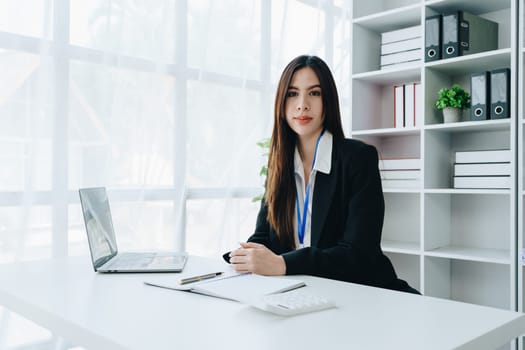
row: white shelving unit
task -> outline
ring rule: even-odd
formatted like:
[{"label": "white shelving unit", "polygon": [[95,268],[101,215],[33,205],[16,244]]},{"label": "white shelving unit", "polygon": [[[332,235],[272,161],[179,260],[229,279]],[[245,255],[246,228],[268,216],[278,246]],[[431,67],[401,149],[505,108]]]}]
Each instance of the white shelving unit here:
[{"label": "white shelving unit", "polygon": [[[518,310],[525,313],[525,265],[520,258],[525,249],[525,237],[524,233],[525,211],[525,116],[525,104],[524,100],[525,94],[525,5],[523,1],[519,1],[518,28],[518,47],[517,51],[518,65],[518,70],[516,76],[518,93],[517,114],[518,133],[517,140],[518,145],[517,184],[517,199],[518,206],[517,210],[518,226],[517,231],[518,249],[517,253],[518,269],[517,273],[518,297]],[[519,349],[525,349],[525,339],[523,336],[519,342]]]},{"label": "white shelving unit", "polygon": [[[391,259],[399,275],[426,295],[506,309],[524,311],[525,297],[525,270],[517,260],[517,247],[525,247],[523,232],[523,217],[525,213],[525,195],[523,182],[525,133],[523,73],[523,64],[525,53],[523,0],[386,0],[382,1],[354,0],[352,12],[352,102],[351,137],[373,144],[382,158],[421,158],[422,181],[419,187],[407,189],[384,189],[386,212],[382,244],[383,250]],[[424,45],[425,18],[438,13],[450,13],[459,9],[498,22],[498,48],[495,50],[430,62],[421,61],[402,69],[380,69],[381,33],[420,24],[422,49]],[[441,115],[434,107],[439,89],[458,83],[470,92],[470,74],[499,68],[511,68],[511,118],[499,120],[467,121],[467,110],[463,122],[444,124]],[[512,156],[511,188],[503,190],[470,190],[453,188],[453,166],[455,151],[510,149]],[[421,82],[423,89],[424,116],[420,126],[404,129],[394,129],[393,114],[393,86],[413,82]],[[505,345],[502,349],[514,348],[515,343]],[[517,90],[521,97],[518,108]],[[520,38],[518,43],[518,17]],[[518,175],[518,155],[520,163]]]}]

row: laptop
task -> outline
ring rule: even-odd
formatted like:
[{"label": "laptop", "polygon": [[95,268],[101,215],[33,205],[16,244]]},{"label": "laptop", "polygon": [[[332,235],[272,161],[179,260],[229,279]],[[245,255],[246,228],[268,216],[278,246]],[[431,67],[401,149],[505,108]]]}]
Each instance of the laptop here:
[{"label": "laptop", "polygon": [[187,253],[165,252],[146,252],[142,253],[122,252],[118,251],[116,240],[107,193],[104,187],[97,188],[89,188],[79,189],[80,198],[93,266],[96,272],[114,273],[125,272],[178,272],[182,271],[187,260]]}]

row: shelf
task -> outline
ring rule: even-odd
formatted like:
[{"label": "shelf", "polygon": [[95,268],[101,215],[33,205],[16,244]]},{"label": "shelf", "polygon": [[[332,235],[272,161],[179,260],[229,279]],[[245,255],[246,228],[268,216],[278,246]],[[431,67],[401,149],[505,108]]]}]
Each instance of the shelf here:
[{"label": "shelf", "polygon": [[417,81],[421,81],[421,63],[414,63],[414,67],[408,68],[391,68],[355,74],[351,77],[355,80],[357,80],[374,83],[380,85],[387,85],[391,86],[408,82]]},{"label": "shelf", "polygon": [[381,243],[382,250],[385,252],[418,255],[420,254],[420,250],[419,243],[411,242],[404,242],[389,240],[382,240]]},{"label": "shelf", "polygon": [[449,75],[468,75],[479,72],[501,68],[509,67],[511,63],[511,49],[509,48],[502,49],[451,58],[426,63],[424,67]]},{"label": "shelf", "polygon": [[420,193],[420,192],[419,188],[383,188],[383,193],[401,193],[399,194],[408,193]]},{"label": "shelf", "polygon": [[489,1],[469,0],[434,0],[432,1],[426,1],[425,5],[439,12],[445,13],[454,11],[459,10],[463,10],[471,13],[477,15],[496,11],[510,8],[510,1],[506,0],[493,0]]},{"label": "shelf", "polygon": [[424,252],[425,256],[438,257],[442,258],[463,260],[484,262],[502,264],[510,264],[510,254],[508,250],[475,248],[454,246],[447,246]]},{"label": "shelf", "polygon": [[381,129],[357,130],[352,132],[352,136],[400,136],[419,135],[421,130],[418,128],[385,128]]},{"label": "shelf", "polygon": [[[525,282],[513,280],[513,273],[521,270],[514,260],[515,248],[518,244],[525,246],[523,232],[519,232],[525,216],[525,189],[514,184],[523,182],[524,160],[523,152],[525,117],[522,104],[525,54],[524,35],[525,12],[519,8],[522,2],[513,0],[390,0],[384,1],[354,0],[350,34],[352,50],[350,64],[351,94],[350,106],[352,115],[350,136],[375,146],[382,158],[421,158],[421,181],[416,188],[383,188],[385,203],[385,216],[381,246],[394,265],[397,273],[407,278],[427,295],[503,308],[516,308],[511,300],[522,299],[521,311],[525,308]],[[430,62],[417,61],[403,67],[380,69],[381,33],[422,23],[420,35],[422,42],[425,35],[425,17],[440,13],[444,14],[465,11],[498,23],[498,47],[493,50]],[[440,88],[460,83],[470,94],[471,74],[499,69],[511,68],[511,94],[510,107],[513,112],[511,118],[496,120],[470,121],[470,108],[464,111],[461,123],[443,123],[442,113],[434,107]],[[509,149],[513,156],[510,189],[453,189],[454,160],[456,151]],[[393,87],[420,81],[422,113],[414,128],[394,128],[394,98]]]},{"label": "shelf", "polygon": [[421,24],[421,9],[418,3],[411,5],[373,14],[356,18],[352,21],[354,23],[378,33],[399,29],[416,25]]},{"label": "shelf", "polygon": [[479,121],[471,121],[452,123],[444,123],[425,125],[424,130],[444,132],[449,133],[468,132],[489,131],[493,131],[497,130],[501,131],[510,130],[510,119],[508,118],[506,119],[493,120]]},{"label": "shelf", "polygon": [[445,189],[424,189],[424,194],[479,194],[500,195],[510,195],[510,189],[453,189],[447,188]]}]

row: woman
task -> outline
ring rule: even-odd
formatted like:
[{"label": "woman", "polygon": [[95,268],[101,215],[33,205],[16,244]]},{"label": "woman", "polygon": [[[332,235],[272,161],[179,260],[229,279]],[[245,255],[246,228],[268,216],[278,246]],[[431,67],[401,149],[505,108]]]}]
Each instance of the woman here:
[{"label": "woman", "polygon": [[383,253],[380,246],[381,233],[384,216],[384,202],[378,168],[378,156],[374,147],[359,141],[345,138],[342,128],[337,91],[333,77],[326,63],[316,56],[299,56],[290,62],[283,72],[277,89],[274,112],[274,124],[270,145],[266,190],[257,219],[255,233],[238,249],[226,254],[226,258],[238,272],[250,272],[265,275],[305,274],[409,292],[419,293],[404,281],[398,279],[390,261]]}]

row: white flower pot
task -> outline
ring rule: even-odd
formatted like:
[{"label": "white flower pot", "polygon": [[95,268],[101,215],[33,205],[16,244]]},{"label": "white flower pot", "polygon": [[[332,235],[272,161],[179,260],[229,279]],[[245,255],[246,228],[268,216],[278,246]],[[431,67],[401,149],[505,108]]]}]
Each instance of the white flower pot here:
[{"label": "white flower pot", "polygon": [[444,122],[447,123],[457,122],[461,121],[462,113],[462,109],[453,107],[447,107],[443,109],[443,114]]}]

